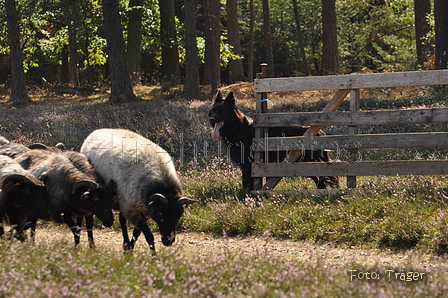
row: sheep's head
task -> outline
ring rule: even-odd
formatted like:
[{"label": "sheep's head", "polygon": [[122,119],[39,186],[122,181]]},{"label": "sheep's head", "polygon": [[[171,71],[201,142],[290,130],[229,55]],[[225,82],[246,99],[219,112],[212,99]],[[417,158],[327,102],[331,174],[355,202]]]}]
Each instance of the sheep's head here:
[{"label": "sheep's head", "polygon": [[195,200],[192,200],[185,197],[178,198],[168,199],[163,195],[159,193],[155,193],[150,196],[148,206],[150,217],[156,222],[159,227],[162,238],[162,242],[165,246],[169,246],[173,244],[175,240],[176,231],[179,220],[182,215],[184,211],[184,205],[196,202]]},{"label": "sheep's head", "polygon": [[87,213],[92,213],[96,215],[102,222],[106,227],[112,226],[113,222],[113,214],[111,208],[113,192],[107,188],[103,188],[95,182],[90,180],[80,180],[75,183],[73,187],[73,193],[74,201],[78,208],[76,209],[83,210]]},{"label": "sheep's head", "polygon": [[[36,217],[42,217],[46,215],[46,196],[45,198],[46,191],[43,182],[34,178],[32,179],[20,174],[11,174],[13,175],[6,176],[3,181],[3,185],[0,185],[3,195],[2,193],[3,198],[7,198],[8,204],[10,204],[10,208],[25,211],[25,210]],[[26,211],[24,215],[26,219]]]}]

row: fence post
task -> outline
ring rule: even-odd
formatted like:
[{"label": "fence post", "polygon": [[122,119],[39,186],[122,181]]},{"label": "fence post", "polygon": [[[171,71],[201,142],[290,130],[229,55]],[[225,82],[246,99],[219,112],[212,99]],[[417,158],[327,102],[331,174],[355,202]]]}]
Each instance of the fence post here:
[{"label": "fence post", "polygon": [[[262,100],[267,99],[267,93],[256,93],[256,113],[267,113],[267,102]],[[261,162],[267,163],[268,161],[267,159],[268,151],[265,151],[265,156],[263,160],[263,152],[256,152],[254,158],[254,163],[263,163]],[[260,127],[255,129],[255,138],[260,138],[267,137],[268,129],[267,127]],[[258,178],[253,178],[253,182],[254,190],[261,189],[263,182],[263,177],[256,177]],[[261,66],[262,71],[261,76],[257,75],[257,79],[262,79],[267,77],[267,69],[268,63],[262,63]]]},{"label": "fence post", "polygon": [[[360,90],[358,89],[353,89],[351,90],[350,91],[350,111],[358,111],[360,107]],[[349,151],[348,162],[350,163],[354,163],[358,161],[358,150],[356,149],[350,149]],[[357,176],[347,176],[347,188],[351,188],[352,189],[356,188],[357,181],[356,180]],[[352,125],[354,126],[349,126],[349,130],[348,134],[351,136],[357,135],[359,126],[357,125]],[[357,73],[352,73],[353,77],[354,76],[360,75]],[[352,81],[356,81],[355,77]]]}]

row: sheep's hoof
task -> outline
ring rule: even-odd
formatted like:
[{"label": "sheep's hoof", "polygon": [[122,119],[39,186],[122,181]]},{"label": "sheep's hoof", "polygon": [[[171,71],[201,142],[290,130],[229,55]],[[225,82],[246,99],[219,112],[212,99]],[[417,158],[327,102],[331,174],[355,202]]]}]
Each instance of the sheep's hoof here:
[{"label": "sheep's hoof", "polygon": [[135,244],[134,242],[128,242],[130,243],[125,243],[123,244],[123,248],[125,252],[132,252],[134,248]]}]

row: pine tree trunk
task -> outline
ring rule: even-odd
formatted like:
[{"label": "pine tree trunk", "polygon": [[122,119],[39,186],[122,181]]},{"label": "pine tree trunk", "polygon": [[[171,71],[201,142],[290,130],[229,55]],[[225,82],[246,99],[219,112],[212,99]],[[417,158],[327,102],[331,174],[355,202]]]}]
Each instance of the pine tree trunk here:
[{"label": "pine tree trunk", "polygon": [[212,94],[216,93],[221,82],[220,53],[220,0],[204,0],[205,16],[205,23],[206,27],[205,34],[205,54],[204,77],[204,84],[210,84]]},{"label": "pine tree trunk", "polygon": [[111,87],[111,93],[109,101],[113,103],[136,100],[137,98],[133,93],[131,81],[126,61],[125,50],[125,45],[120,22],[118,0],[103,0],[103,12],[107,43],[107,51],[108,51]]},{"label": "pine tree trunk", "polygon": [[162,72],[163,80],[170,83],[172,85],[178,85],[180,82],[180,75],[179,62],[177,38],[176,26],[175,21],[175,17],[174,0],[165,0],[159,1],[161,20],[161,31],[162,53]]},{"label": "pine tree trunk", "polygon": [[300,52],[302,62],[303,66],[303,73],[307,76],[311,75],[310,74],[308,64],[305,51],[305,48],[302,35],[300,20],[298,7],[297,2],[297,0],[292,0],[296,26],[297,35]]},{"label": "pine tree trunk", "polygon": [[[229,44],[233,47],[231,52],[235,55],[242,56],[241,48],[240,35],[238,21],[238,13],[237,0],[227,0],[226,5],[227,18],[228,40]],[[230,83],[235,83],[235,82],[244,80],[243,66],[242,59],[229,59],[229,77]]]},{"label": "pine tree trunk", "polygon": [[195,15],[196,5],[194,0],[184,0],[185,8],[185,29],[186,51],[186,59],[185,80],[184,91],[189,100],[195,99],[199,94],[200,89],[199,64],[198,51],[196,39],[196,22]]},{"label": "pine tree trunk", "polygon": [[430,30],[428,21],[427,17],[431,12],[431,5],[430,0],[415,0],[414,3],[415,20],[416,42],[417,58],[417,62],[419,66],[424,66],[424,65],[432,54],[430,44],[424,41],[424,39]]},{"label": "pine tree trunk", "polygon": [[249,82],[253,82],[254,78],[254,48],[254,5],[253,1],[255,0],[250,0],[249,4],[250,18],[249,23],[249,44],[248,65],[248,78]]},{"label": "pine tree trunk", "polygon": [[143,0],[129,0],[129,18],[128,29],[127,52],[127,58],[131,79],[132,84],[136,85],[140,85],[141,81],[141,55],[142,33],[142,21],[143,9],[142,9],[144,2]]},{"label": "pine tree trunk", "polygon": [[263,23],[264,31],[265,47],[267,67],[267,77],[274,77],[274,61],[273,50],[271,33],[270,18],[269,1],[267,0],[262,0],[263,8]]},{"label": "pine tree trunk", "polygon": [[22,62],[22,58],[20,46],[19,32],[17,12],[16,9],[15,0],[5,0],[6,7],[6,11],[8,28],[8,35],[10,47],[11,73],[11,92],[10,99],[14,105],[24,105],[28,104],[32,102],[28,95],[26,87],[26,80]]},{"label": "pine tree trunk", "polygon": [[76,33],[75,28],[74,21],[70,20],[70,23],[68,27],[69,39],[69,47],[70,63],[71,77],[73,84],[74,89],[79,88],[79,77],[77,57],[77,50]]},{"label": "pine tree trunk", "polygon": [[67,84],[69,81],[69,49],[67,45],[65,45],[62,50],[62,56],[61,61],[62,59],[61,72],[61,83],[63,84]]},{"label": "pine tree trunk", "polygon": [[448,0],[434,0],[435,27],[435,35],[436,33],[435,42],[435,65],[436,69],[448,69]]},{"label": "pine tree trunk", "polygon": [[335,4],[335,0],[322,0],[322,15],[323,37],[323,55],[322,60],[323,74],[335,74],[339,73],[339,57],[337,37],[336,9]]}]

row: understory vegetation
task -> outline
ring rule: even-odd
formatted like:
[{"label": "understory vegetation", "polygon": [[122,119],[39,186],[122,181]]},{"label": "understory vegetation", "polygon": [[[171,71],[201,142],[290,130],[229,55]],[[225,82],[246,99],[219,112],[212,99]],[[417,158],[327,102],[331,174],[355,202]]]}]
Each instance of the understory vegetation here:
[{"label": "understory vegetation", "polygon": [[[448,248],[448,176],[428,176],[358,177],[359,190],[349,191],[316,192],[313,180],[306,178],[284,178],[274,192],[266,193],[244,193],[241,189],[240,171],[230,164],[217,143],[211,140],[211,130],[206,115],[212,103],[211,99],[186,102],[173,93],[167,94],[157,88],[143,87],[135,92],[145,100],[113,106],[107,103],[107,95],[58,97],[35,94],[36,104],[25,108],[12,108],[0,101],[0,134],[12,141],[25,144],[40,143],[52,145],[62,141],[68,149],[79,150],[84,138],[95,129],[107,127],[130,129],[151,139],[167,150],[173,157],[187,196],[199,201],[186,209],[179,228],[184,233],[197,232],[223,237],[262,237],[268,239],[285,239],[323,244],[388,249],[395,251],[407,250],[444,256]],[[94,250],[82,247],[73,250],[69,237],[66,243],[51,240],[35,243],[19,243],[6,239],[0,240],[0,297],[22,297],[35,295],[41,297],[172,297],[331,297],[437,297],[448,295],[445,270],[428,272],[428,277],[419,281],[386,280],[383,266],[375,263],[363,270],[381,272],[382,279],[368,281],[351,280],[348,270],[357,264],[348,264],[346,269],[335,272],[317,261],[290,261],[277,256],[266,257],[262,252],[248,254],[237,251],[213,252],[197,255],[178,246],[168,248],[158,247],[158,255],[152,255],[144,250],[128,254],[100,245]],[[375,109],[446,107],[444,93],[433,88],[381,90],[361,94],[362,110]],[[320,111],[330,97],[330,93],[291,93],[274,94],[270,99],[275,105],[273,111]],[[364,160],[391,159],[447,159],[447,149],[436,148],[424,150],[374,150],[360,152]],[[432,126],[361,127],[361,131],[370,133],[408,131],[448,131],[446,123]],[[253,89],[248,85],[235,90],[238,105],[248,116],[254,113]],[[330,127],[325,132],[335,134],[344,133],[344,128]],[[411,271],[416,264],[409,264],[409,268],[396,269]],[[306,190],[296,194],[289,190]],[[344,151],[338,159],[344,160]],[[158,231],[153,223],[150,229]],[[341,187],[346,183],[341,177]],[[121,247],[119,240],[114,246]],[[113,226],[118,229],[118,220]]]}]

